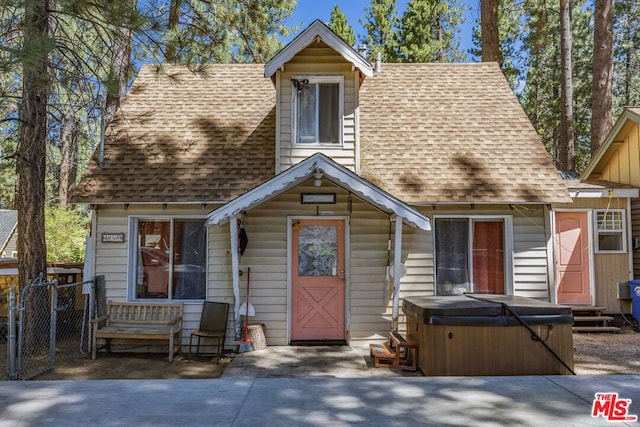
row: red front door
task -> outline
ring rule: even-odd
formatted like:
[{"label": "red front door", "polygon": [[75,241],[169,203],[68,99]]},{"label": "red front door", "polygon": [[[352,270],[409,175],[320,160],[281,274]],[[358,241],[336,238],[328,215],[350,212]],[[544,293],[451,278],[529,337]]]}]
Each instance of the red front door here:
[{"label": "red front door", "polygon": [[561,304],[590,304],[590,273],[587,212],[555,212],[556,226],[556,243],[557,302]]},{"label": "red front door", "polygon": [[291,323],[291,341],[313,341],[318,340],[341,341],[345,340],[345,245],[344,220],[326,220],[306,219],[304,220],[294,220],[292,226],[292,258]]}]

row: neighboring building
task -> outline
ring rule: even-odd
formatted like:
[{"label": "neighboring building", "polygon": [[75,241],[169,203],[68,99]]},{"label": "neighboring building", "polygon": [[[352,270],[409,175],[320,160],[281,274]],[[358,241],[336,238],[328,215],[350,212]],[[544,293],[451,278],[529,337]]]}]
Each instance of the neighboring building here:
[{"label": "neighboring building", "polygon": [[17,231],[18,211],[12,210],[0,209],[0,258],[17,258]]},{"label": "neighboring building", "polygon": [[563,205],[554,205],[557,242],[556,263],[558,271],[557,290],[557,301],[561,303],[591,304],[606,307],[609,313],[629,312],[629,303],[618,300],[618,284],[640,276],[640,201],[639,197],[640,179],[640,107],[626,107],[608,136],[583,172],[579,180],[574,175],[567,182],[574,202]]},{"label": "neighboring building", "polygon": [[[517,295],[550,300],[553,247],[550,204],[571,202],[565,186],[497,64],[371,64],[317,20],[264,65],[212,64],[202,73],[193,73],[184,67],[165,65],[161,74],[144,65],[106,136],[103,163],[95,156],[77,189],[73,200],[92,204],[94,251],[86,256],[95,273],[106,276],[107,299],[132,301],[149,299],[178,300],[185,302],[184,335],[197,327],[203,300],[226,301],[235,309],[229,321],[228,348],[237,337],[238,306],[244,301],[248,267],[251,271],[251,301],[257,314],[250,321],[265,324],[270,346],[302,342],[345,342],[356,346],[383,339],[396,321],[403,328],[400,298],[410,295],[447,295],[466,291]],[[249,240],[237,239],[241,228]]]},{"label": "neighboring building", "polygon": [[[555,266],[556,285],[553,297],[557,303],[575,305],[591,305],[605,307],[607,313],[620,313],[621,304],[618,298],[618,283],[627,282],[632,276],[632,256],[633,246],[629,239],[630,234],[629,211],[632,199],[638,199],[638,189],[628,185],[602,180],[580,180],[576,173],[565,173],[566,184],[573,199],[572,203],[554,205]],[[624,312],[629,313],[628,302],[623,302]]]}]

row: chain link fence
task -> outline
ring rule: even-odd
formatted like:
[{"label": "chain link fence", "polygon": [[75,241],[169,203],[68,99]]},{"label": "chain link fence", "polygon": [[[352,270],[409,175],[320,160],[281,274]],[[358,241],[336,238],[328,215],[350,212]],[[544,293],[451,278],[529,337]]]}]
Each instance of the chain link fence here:
[{"label": "chain link fence", "polygon": [[9,297],[8,292],[0,292],[0,381],[8,380],[9,374],[9,325],[8,321],[9,317]]},{"label": "chain link fence", "polygon": [[[93,281],[60,285],[57,280],[48,281],[41,277],[26,285],[21,291],[17,303],[11,304],[13,300],[5,295],[7,319],[3,322],[0,316],[0,354],[2,358],[0,365],[0,379],[14,379],[27,380],[52,370],[57,365],[73,365],[89,355],[89,311]],[[14,337],[12,341],[8,319],[17,319]],[[0,310],[3,310],[2,301],[0,293]]]}]

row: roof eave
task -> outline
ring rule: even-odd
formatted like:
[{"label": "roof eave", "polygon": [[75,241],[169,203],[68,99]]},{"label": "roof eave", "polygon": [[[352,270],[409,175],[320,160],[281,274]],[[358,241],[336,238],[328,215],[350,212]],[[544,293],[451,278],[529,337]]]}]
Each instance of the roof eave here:
[{"label": "roof eave", "polygon": [[208,215],[207,226],[222,224],[241,212],[249,210],[270,200],[313,177],[314,173],[321,172],[327,179],[344,188],[365,201],[385,212],[402,217],[404,222],[414,227],[427,231],[431,229],[429,218],[408,205],[377,187],[346,168],[338,164],[321,153],[317,153],[255,188],[213,211]]},{"label": "roof eave", "polygon": [[617,136],[629,119],[637,123],[640,123],[640,115],[626,107],[612,128],[604,142],[580,175],[580,179],[585,180],[592,174],[602,159],[606,154],[611,145],[613,144]]}]

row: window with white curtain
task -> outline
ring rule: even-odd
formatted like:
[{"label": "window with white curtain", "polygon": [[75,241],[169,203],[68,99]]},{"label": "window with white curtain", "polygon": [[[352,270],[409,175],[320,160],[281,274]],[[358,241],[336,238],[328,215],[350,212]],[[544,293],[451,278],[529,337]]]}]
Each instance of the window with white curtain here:
[{"label": "window with white curtain", "polygon": [[343,101],[343,76],[325,76],[323,77],[314,77],[296,78],[292,80],[294,84],[293,90],[294,118],[293,122],[294,140],[296,144],[341,144]]}]

